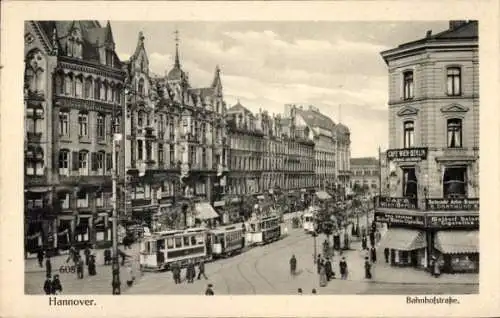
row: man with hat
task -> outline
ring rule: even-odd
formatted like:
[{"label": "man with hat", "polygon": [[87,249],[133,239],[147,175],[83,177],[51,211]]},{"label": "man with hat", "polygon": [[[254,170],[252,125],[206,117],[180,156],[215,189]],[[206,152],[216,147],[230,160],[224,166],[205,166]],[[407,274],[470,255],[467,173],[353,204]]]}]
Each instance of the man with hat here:
[{"label": "man with hat", "polygon": [[209,296],[213,296],[214,295],[213,286],[212,284],[208,284],[208,286],[205,292],[205,295]]}]

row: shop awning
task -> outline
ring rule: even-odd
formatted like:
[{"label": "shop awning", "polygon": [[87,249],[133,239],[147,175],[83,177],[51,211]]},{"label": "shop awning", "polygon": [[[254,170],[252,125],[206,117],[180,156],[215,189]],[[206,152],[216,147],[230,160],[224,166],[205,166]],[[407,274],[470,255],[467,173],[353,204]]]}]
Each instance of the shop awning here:
[{"label": "shop awning", "polygon": [[380,247],[384,248],[388,248],[403,251],[409,251],[427,247],[425,233],[419,230],[396,228],[390,228],[387,232],[382,239],[380,243]]},{"label": "shop awning", "polygon": [[196,210],[198,214],[195,218],[203,220],[210,219],[211,219],[219,217],[219,216],[214,209],[209,203],[196,203],[195,206],[195,210]]},{"label": "shop awning", "polygon": [[327,192],[323,191],[320,191],[316,192],[316,197],[317,195],[318,199],[323,200],[327,200],[332,198]]},{"label": "shop awning", "polygon": [[479,253],[479,231],[440,231],[436,233],[435,240],[434,244],[436,249],[445,254],[458,254]]}]

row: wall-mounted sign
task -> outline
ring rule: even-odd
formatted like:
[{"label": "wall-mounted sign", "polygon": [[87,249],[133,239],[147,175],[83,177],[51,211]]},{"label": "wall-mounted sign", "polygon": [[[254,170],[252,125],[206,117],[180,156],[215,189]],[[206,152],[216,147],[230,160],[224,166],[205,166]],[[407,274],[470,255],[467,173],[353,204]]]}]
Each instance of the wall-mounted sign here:
[{"label": "wall-mounted sign", "polygon": [[479,199],[475,198],[466,198],[462,199],[427,199],[426,204],[427,210],[432,210],[436,211],[443,210],[479,210]]},{"label": "wall-mounted sign", "polygon": [[428,149],[423,147],[419,148],[409,148],[395,149],[391,149],[387,150],[387,159],[390,161],[418,161],[427,159],[427,155]]},{"label": "wall-mounted sign", "polygon": [[375,221],[378,222],[388,223],[391,225],[415,225],[423,227],[425,224],[425,215],[410,215],[391,213],[376,211],[375,214]]},{"label": "wall-mounted sign", "polygon": [[441,228],[479,228],[479,215],[461,215],[433,216],[427,215],[427,227],[430,228],[440,229]]},{"label": "wall-mounted sign", "polygon": [[417,209],[417,200],[415,199],[410,198],[392,197],[379,197],[378,200],[378,206],[381,208],[385,208],[406,209]]}]

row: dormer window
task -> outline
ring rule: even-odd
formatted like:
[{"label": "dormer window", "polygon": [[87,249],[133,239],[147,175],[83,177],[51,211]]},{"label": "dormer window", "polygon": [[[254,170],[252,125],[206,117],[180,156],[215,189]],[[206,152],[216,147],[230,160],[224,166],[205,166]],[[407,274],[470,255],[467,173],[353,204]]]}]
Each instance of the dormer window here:
[{"label": "dormer window", "polygon": [[112,67],[113,67],[113,51],[109,49],[106,49],[106,65]]}]

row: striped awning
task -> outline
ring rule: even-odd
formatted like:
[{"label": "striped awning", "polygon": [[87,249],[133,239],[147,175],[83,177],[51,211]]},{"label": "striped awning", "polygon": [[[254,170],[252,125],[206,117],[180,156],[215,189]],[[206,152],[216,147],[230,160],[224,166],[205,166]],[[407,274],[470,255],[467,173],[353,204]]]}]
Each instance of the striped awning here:
[{"label": "striped awning", "polygon": [[440,231],[436,233],[434,244],[435,248],[444,254],[458,254],[479,253],[479,231]]},{"label": "striped awning", "polygon": [[201,202],[203,203],[196,203],[195,205],[195,209],[198,214],[196,216],[197,219],[205,220],[209,219],[218,218],[219,216],[212,206],[208,203],[207,203]]},{"label": "striped awning", "polygon": [[384,248],[388,248],[403,251],[410,251],[427,247],[425,233],[422,231],[410,229],[394,228],[390,228],[386,233],[382,239],[380,243],[380,247]]}]

